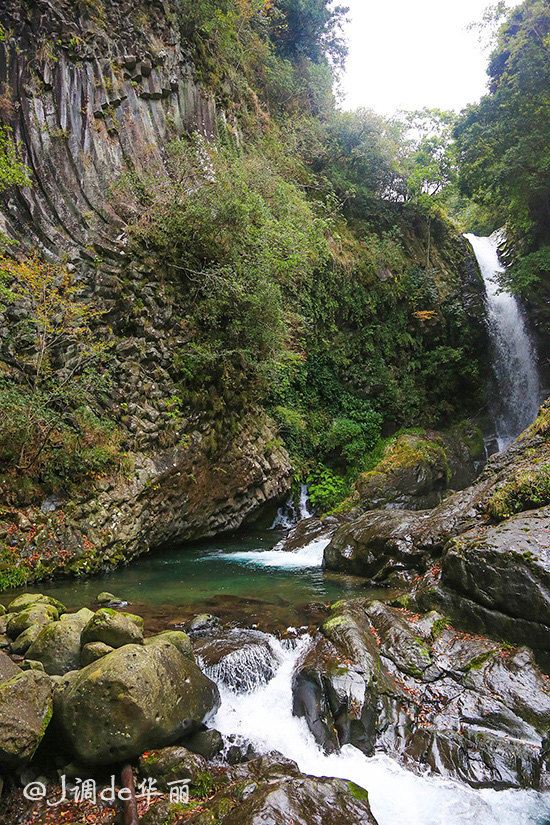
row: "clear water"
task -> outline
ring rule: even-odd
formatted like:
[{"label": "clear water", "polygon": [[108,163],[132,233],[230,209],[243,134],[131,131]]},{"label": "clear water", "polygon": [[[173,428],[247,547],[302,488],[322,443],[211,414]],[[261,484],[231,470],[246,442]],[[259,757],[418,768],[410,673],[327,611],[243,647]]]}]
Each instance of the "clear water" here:
[{"label": "clear water", "polygon": [[[382,754],[369,758],[352,746],[345,746],[339,754],[326,755],[316,744],[304,721],[292,715],[292,675],[298,661],[308,647],[309,637],[302,637],[295,648],[271,638],[271,643],[278,665],[274,677],[267,683],[247,692],[237,692],[224,683],[220,684],[222,704],[212,724],[225,735],[235,734],[253,743],[259,753],[276,750],[297,762],[303,772],[314,775],[338,777],[351,780],[368,790],[371,807],[380,825],[496,825],[548,825],[550,821],[550,796],[527,791],[478,791],[460,783],[433,776],[419,776],[402,768],[398,763]],[[239,673],[243,664],[234,658],[233,665]]]},{"label": "clear water", "polygon": [[475,253],[484,281],[486,289],[489,330],[493,347],[494,371],[498,392],[492,403],[492,410],[499,451],[505,448],[536,418],[540,397],[540,383],[534,349],[527,330],[524,314],[515,297],[507,292],[500,290],[497,277],[504,269],[498,258],[498,248],[501,238],[498,232],[489,237],[478,237],[472,234],[466,235]]},{"label": "clear water", "polygon": [[[307,623],[313,614],[306,607],[313,604],[324,605],[343,596],[369,592],[360,579],[322,572],[321,567],[323,549],[328,540],[317,540],[308,547],[295,553],[272,550],[283,534],[279,531],[270,530],[261,532],[250,532],[184,546],[175,546],[167,550],[146,555],[111,573],[87,579],[71,579],[42,582],[29,589],[55,596],[71,609],[85,606],[94,607],[97,594],[102,591],[108,591],[130,603],[130,607],[154,624],[183,622],[198,612],[208,611],[225,618],[277,627]],[[20,590],[2,596],[3,603],[8,603]]]}]

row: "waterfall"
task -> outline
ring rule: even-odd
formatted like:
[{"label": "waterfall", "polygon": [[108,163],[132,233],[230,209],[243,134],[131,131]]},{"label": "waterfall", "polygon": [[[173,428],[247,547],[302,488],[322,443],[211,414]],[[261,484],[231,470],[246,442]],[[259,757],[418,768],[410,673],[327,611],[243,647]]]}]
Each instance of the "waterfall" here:
[{"label": "waterfall", "polygon": [[287,501],[279,508],[270,529],[291,529],[299,521],[311,517],[312,513],[310,509],[308,488],[306,484],[301,484],[298,502],[298,508],[296,508],[292,493]]},{"label": "waterfall", "polygon": [[498,274],[505,271],[498,257],[498,248],[502,233],[496,232],[489,237],[479,237],[469,233],[466,237],[472,246],[484,280],[486,290],[489,330],[493,351],[493,364],[497,391],[491,405],[491,409],[499,451],[505,449],[536,416],[539,404],[540,384],[534,349],[529,337],[523,312],[514,295],[499,289]]},{"label": "waterfall", "polygon": [[[302,772],[314,775],[349,779],[368,790],[372,810],[380,825],[510,825],[545,825],[550,815],[550,799],[532,791],[515,791],[475,790],[459,782],[428,775],[420,776],[404,769],[394,760],[380,753],[370,758],[351,745],[344,746],[340,752],[328,755],[317,745],[304,720],[292,715],[292,679],[294,670],[311,643],[310,637],[302,636],[293,644],[271,637],[270,643],[274,656],[274,676],[265,683],[256,682],[251,690],[238,690],[242,671],[250,660],[245,652],[240,660],[237,652],[225,663],[224,678],[219,684],[222,703],[211,724],[226,737],[245,745],[250,741],[257,752],[262,754],[274,750],[297,762]],[[231,679],[229,669],[235,668],[235,678]]]}]

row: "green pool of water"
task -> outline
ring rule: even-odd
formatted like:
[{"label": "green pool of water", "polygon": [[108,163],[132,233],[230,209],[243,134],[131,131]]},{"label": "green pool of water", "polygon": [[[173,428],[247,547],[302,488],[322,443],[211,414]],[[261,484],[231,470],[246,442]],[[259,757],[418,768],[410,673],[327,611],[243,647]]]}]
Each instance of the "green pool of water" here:
[{"label": "green pool of water", "polygon": [[[368,593],[360,579],[323,572],[318,566],[286,566],[288,553],[273,557],[271,550],[282,534],[276,531],[242,533],[210,541],[174,547],[146,555],[108,574],[87,579],[65,579],[38,583],[29,588],[32,592],[42,592],[56,597],[70,609],[96,607],[95,600],[98,593],[106,590],[129,602],[129,609],[145,616],[148,626],[183,623],[196,613],[207,611],[229,620],[243,621],[269,627],[307,624],[316,620],[331,602],[344,596]],[[2,601],[7,604],[19,591],[3,594]],[[270,561],[268,567],[261,562],[265,551]]]}]

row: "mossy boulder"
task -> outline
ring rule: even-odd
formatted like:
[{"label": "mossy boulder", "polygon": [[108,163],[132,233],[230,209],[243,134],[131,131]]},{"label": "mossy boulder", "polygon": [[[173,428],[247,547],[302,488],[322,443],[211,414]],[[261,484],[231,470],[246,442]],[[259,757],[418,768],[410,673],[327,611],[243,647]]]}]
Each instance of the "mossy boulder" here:
[{"label": "mossy boulder", "polygon": [[53,606],[47,603],[38,603],[12,614],[8,614],[9,618],[7,625],[7,634],[10,638],[15,639],[22,633],[33,625],[38,625],[43,626],[57,620],[59,616],[57,609]]},{"label": "mossy boulder", "polygon": [[60,615],[65,612],[66,608],[61,602],[52,597],[46,595],[25,593],[17,597],[10,602],[8,606],[8,613],[14,613],[26,610],[30,607],[40,604],[50,605],[56,609],[59,616]]},{"label": "mossy boulder", "polygon": [[195,733],[190,737],[186,738],[185,743],[186,748],[193,753],[201,756],[208,760],[212,759],[223,750],[224,745],[224,741],[220,732],[214,729],[205,729]]},{"label": "mossy boulder", "polygon": [[101,658],[114,650],[114,648],[101,642],[92,642],[83,646],[80,655],[80,663],[83,668]]},{"label": "mossy boulder", "polygon": [[133,644],[120,647],[79,671],[68,675],[57,687],[55,702],[56,722],[69,750],[77,761],[91,765],[106,765],[135,758],[148,749],[172,744],[201,725],[219,705],[219,693],[216,685],[201,672],[191,658],[182,655],[175,645],[167,641],[159,640],[146,646]]},{"label": "mossy boulder", "polygon": [[36,639],[44,627],[44,625],[38,624],[33,624],[21,633],[11,644],[10,648],[12,653],[20,655],[26,654],[27,650]]},{"label": "mossy boulder", "polygon": [[17,673],[13,678],[0,684],[0,766],[9,769],[19,768],[30,761],[43,737],[52,715],[52,685],[47,675],[33,670]]},{"label": "mossy boulder", "polygon": [[171,643],[179,650],[182,655],[193,657],[193,648],[189,637],[184,631],[168,630],[154,636],[149,637],[144,640],[145,646],[161,641],[167,641]]},{"label": "mossy boulder", "polygon": [[66,615],[62,621],[53,622],[43,627],[27,651],[27,658],[42,662],[45,670],[49,675],[62,675],[80,667],[81,634],[87,623],[87,615],[74,613]]},{"label": "mossy boulder", "polygon": [[124,613],[108,608],[100,608],[88,622],[82,633],[82,645],[92,642],[102,642],[114,648],[118,648],[128,644],[143,644],[143,629],[144,623],[142,618],[134,614]]},{"label": "mossy boulder", "polygon": [[168,783],[179,780],[190,779],[192,784],[194,779],[207,771],[206,759],[199,755],[191,752],[184,747],[178,745],[149,751],[143,754],[139,761],[139,774],[144,778],[151,778],[157,781],[159,788],[164,791],[168,790]]}]

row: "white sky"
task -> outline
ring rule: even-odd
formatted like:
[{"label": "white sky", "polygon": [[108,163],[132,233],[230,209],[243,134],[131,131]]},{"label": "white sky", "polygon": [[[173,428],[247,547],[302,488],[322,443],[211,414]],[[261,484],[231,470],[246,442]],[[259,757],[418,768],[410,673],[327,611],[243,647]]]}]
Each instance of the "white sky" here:
[{"label": "white sky", "polygon": [[[347,35],[350,52],[342,85],[344,96],[342,107],[347,109],[362,106],[387,114],[399,109],[416,109],[426,106],[447,109],[460,109],[470,102],[475,102],[485,92],[487,55],[481,46],[476,32],[467,30],[468,24],[479,21],[485,8],[495,0],[338,0],[350,8],[350,24]],[[508,5],[518,5],[514,0],[509,0]]]}]

